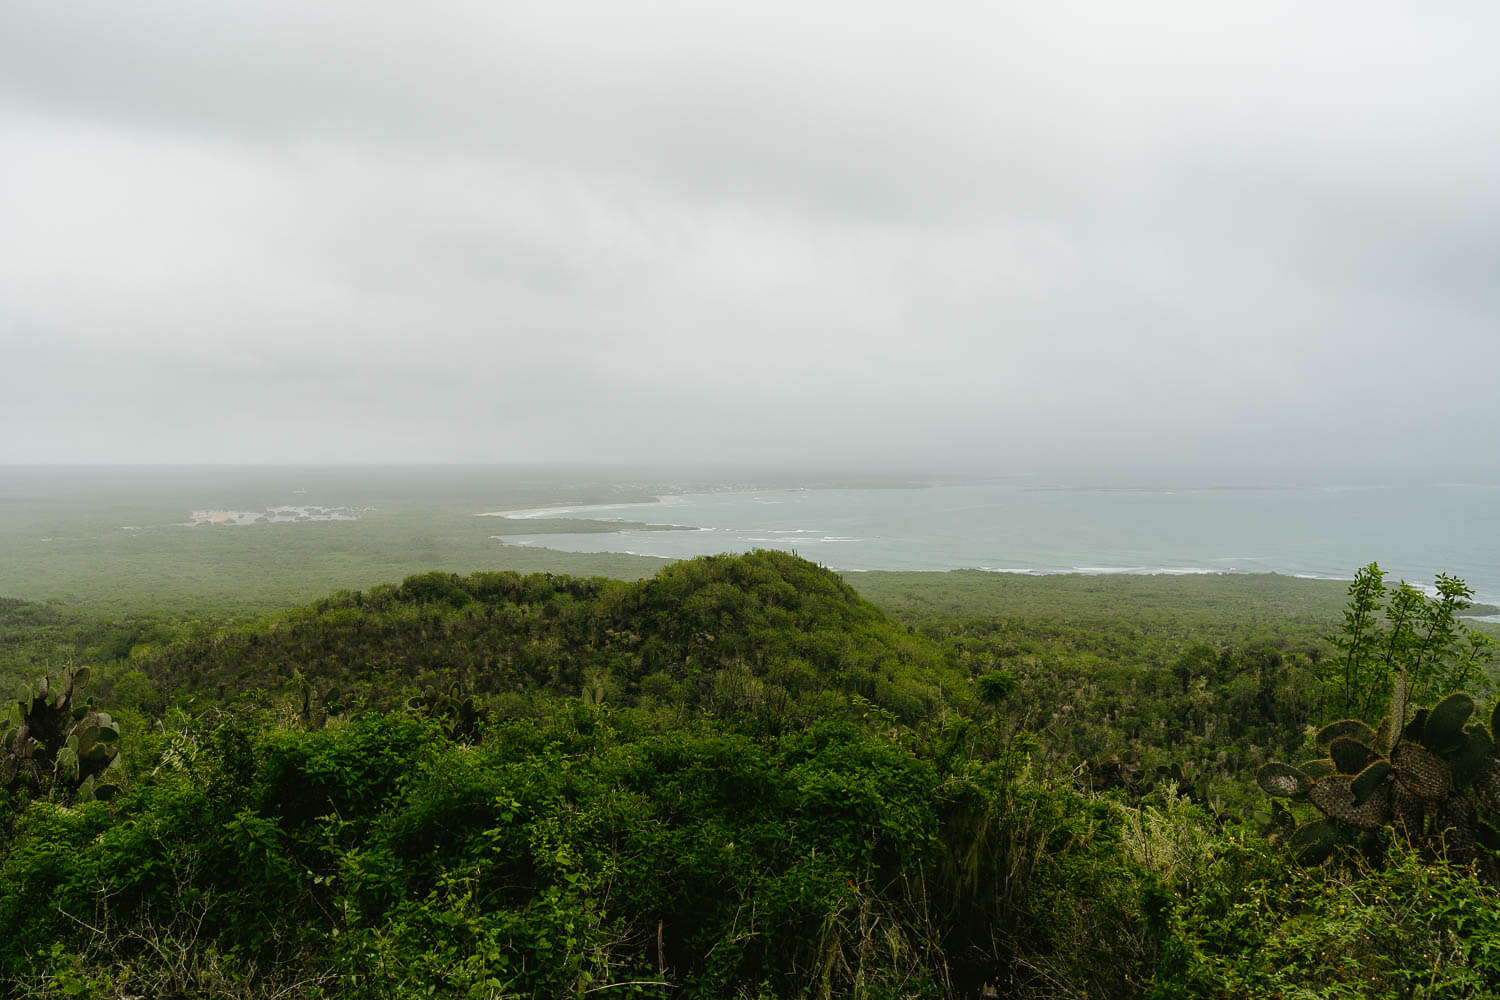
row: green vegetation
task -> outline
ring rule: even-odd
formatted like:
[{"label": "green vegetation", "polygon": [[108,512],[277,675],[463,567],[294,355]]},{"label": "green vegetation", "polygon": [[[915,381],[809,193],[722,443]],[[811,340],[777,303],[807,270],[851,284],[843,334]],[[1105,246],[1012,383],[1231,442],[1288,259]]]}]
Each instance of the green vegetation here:
[{"label": "green vegetation", "polygon": [[297,681],[315,701],[330,690],[351,691],[369,707],[387,709],[419,693],[451,687],[516,703],[588,693],[594,703],[672,707],[673,711],[724,716],[774,732],[847,713],[846,695],[856,695],[901,721],[914,722],[965,696],[936,645],[891,622],[835,576],[782,552],[762,552],[746,557],[711,557],[672,565],[650,580],[634,583],[506,572],[458,576],[436,572],[410,577],[403,584],[338,595],[248,626],[140,652],[133,659],[158,688],[231,701],[247,690]]},{"label": "green vegetation", "polygon": [[1456,615],[1470,604],[1471,590],[1460,580],[1440,575],[1435,583],[1436,597],[1430,598],[1405,581],[1389,589],[1377,563],[1361,569],[1349,589],[1349,603],[1340,633],[1329,638],[1340,654],[1324,677],[1339,687],[1341,711],[1367,719],[1394,694],[1402,678],[1409,689],[1401,691],[1399,704],[1404,706],[1407,698],[1418,699],[1430,691],[1452,691],[1478,680],[1495,644],[1487,635],[1462,626]]},{"label": "green vegetation", "polygon": [[1329,627],[1345,603],[1345,583],[1265,574],[1154,575],[1150,576],[1062,574],[1042,576],[963,570],[944,573],[865,572],[849,576],[862,594],[901,619],[913,621],[971,619],[1025,622],[1046,621],[1159,632],[1174,636],[1234,640]]},{"label": "green vegetation", "polygon": [[[1500,811],[1500,764],[1493,737],[1500,723],[1500,704],[1487,721],[1468,724],[1477,707],[1469,694],[1456,690],[1430,708],[1415,709],[1416,695],[1426,688],[1446,689],[1481,679],[1494,643],[1486,636],[1460,627],[1454,613],[1466,606],[1469,593],[1462,581],[1440,576],[1432,598],[1406,583],[1387,589],[1377,563],[1362,569],[1349,589],[1350,600],[1341,631],[1329,640],[1343,655],[1323,675],[1341,709],[1368,711],[1374,695],[1388,691],[1387,712],[1373,727],[1358,718],[1344,718],[1321,727],[1314,742],[1323,756],[1296,768],[1275,761],[1260,768],[1256,780],[1267,794],[1311,803],[1324,817],[1291,832],[1288,841],[1302,863],[1321,864],[1341,846],[1357,846],[1367,862],[1378,867],[1391,841],[1391,835],[1433,857],[1472,868],[1489,884],[1500,880],[1493,851],[1500,848],[1500,832],[1481,818],[1481,810]],[[1282,827],[1290,827],[1290,813],[1278,814]]]},{"label": "green vegetation", "polygon": [[[428,571],[246,619],[251,604],[169,605],[102,617],[96,605],[0,601],[0,668],[14,690],[0,819],[0,983],[11,996],[402,997],[1492,997],[1500,987],[1500,917],[1489,845],[1500,778],[1486,721],[1494,699],[1483,640],[1457,622],[1465,596],[1453,580],[1432,599],[1364,572],[1353,586],[1276,578],[1036,578],[973,574],[834,574],[781,552],[683,561],[637,580],[497,571]],[[1375,688],[1394,722],[1340,718],[1367,705]],[[1433,706],[1416,711],[1418,678]]]},{"label": "green vegetation", "polygon": [[1500,758],[1496,758],[1492,732],[1500,716],[1499,705],[1488,730],[1483,724],[1465,726],[1475,707],[1469,695],[1456,691],[1431,709],[1422,709],[1406,722],[1407,698],[1404,688],[1393,695],[1390,712],[1375,730],[1352,718],[1324,725],[1316,737],[1318,749],[1326,755],[1299,768],[1275,762],[1262,766],[1256,777],[1266,794],[1312,803],[1324,818],[1291,831],[1288,840],[1302,864],[1321,864],[1340,846],[1357,846],[1369,863],[1379,866],[1393,833],[1430,855],[1473,868],[1488,882],[1495,883],[1500,875],[1490,851],[1500,848],[1500,833],[1481,819],[1476,801],[1492,812],[1500,808]]},{"label": "green vegetation", "polygon": [[85,801],[111,798],[119,786],[108,779],[118,760],[119,727],[108,713],[100,712],[78,697],[90,678],[87,666],[76,671],[68,669],[55,684],[44,675],[35,685],[22,683],[16,699],[16,726],[12,728],[8,719],[0,723],[0,788],[29,796],[54,795]]},{"label": "green vegetation", "polygon": [[[342,588],[367,588],[433,569],[464,573],[498,569],[636,578],[653,575],[666,561],[611,553],[571,554],[504,544],[493,538],[519,522],[474,515],[485,511],[652,500],[651,493],[586,481],[573,485],[555,472],[532,483],[475,469],[345,469],[335,475],[310,469],[134,470],[10,470],[0,476],[0,595],[63,600],[103,614],[190,618],[260,615],[314,599]],[[358,519],[223,524],[189,523],[192,511],[233,510],[255,512],[293,501],[311,506],[354,505]],[[571,524],[528,520],[526,531],[554,531]]]}]

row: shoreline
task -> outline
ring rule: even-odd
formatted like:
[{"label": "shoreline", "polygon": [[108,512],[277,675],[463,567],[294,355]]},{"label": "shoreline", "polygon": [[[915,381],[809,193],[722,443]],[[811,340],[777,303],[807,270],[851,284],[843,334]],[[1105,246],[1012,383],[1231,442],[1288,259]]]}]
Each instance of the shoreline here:
[{"label": "shoreline", "polygon": [[[1053,569],[970,566],[913,569],[869,567],[843,567],[808,559],[838,574],[941,577],[971,575],[978,577],[1049,579],[1071,578],[1121,582],[1124,586],[1133,581],[1232,579],[1244,580],[1303,581],[1314,584],[1351,584],[1353,577],[1284,572],[1273,570],[1210,569],[1187,567],[1074,567]],[[660,561],[664,565],[699,556],[675,557],[622,549],[602,549],[589,552],[551,548],[543,542],[514,541],[505,536],[491,535],[503,547],[523,549],[541,558],[553,553],[560,557],[623,556]],[[1467,612],[1456,616],[1471,621],[1500,625],[1500,604],[1477,595]],[[1431,585],[1412,584],[1425,593],[1436,593]],[[608,535],[617,533],[600,531],[577,534]],[[681,530],[696,531],[709,530],[684,526]],[[771,546],[758,546],[779,551],[792,551]],[[629,530],[652,530],[635,526]],[[727,552],[711,554],[741,554]]]},{"label": "shoreline", "polygon": [[[70,483],[41,479],[9,498],[0,532],[0,595],[42,600],[57,598],[135,607],[156,601],[264,608],[294,603],[346,587],[366,587],[426,571],[467,572],[495,569],[639,578],[672,561],[717,553],[780,548],[849,575],[923,573],[923,579],[1001,579],[1078,577],[1082,587],[1105,588],[1104,580],[1152,580],[1180,594],[1197,588],[1173,578],[1198,578],[1207,589],[1225,580],[1255,578],[1307,581],[1330,593],[1346,588],[1356,569],[1377,555],[1392,585],[1404,577],[1431,594],[1432,568],[1463,578],[1475,591],[1472,619],[1500,617],[1494,509],[1468,498],[1436,508],[1433,522],[1445,529],[1419,538],[1387,527],[1407,500],[1353,503],[1310,491],[1294,505],[1224,497],[1234,490],[1161,498],[1045,495],[979,484],[850,490],[850,484],[803,480],[799,486],[722,482],[715,488],[684,478],[602,484],[417,481],[367,476],[345,481],[299,473],[229,479],[199,469],[191,483],[103,483],[68,501]],[[236,524],[269,511],[360,511],[359,519],[303,523],[295,531],[250,524],[238,531],[174,528],[194,513]],[[1360,532],[1340,531],[1353,518]]]},{"label": "shoreline", "polygon": [[516,508],[479,512],[471,515],[477,517],[497,517],[518,520],[525,520],[552,517],[565,518],[568,514],[589,513],[636,505],[642,506],[655,504],[666,505],[675,497],[669,494],[653,497],[649,499],[627,500],[611,503],[572,504],[565,502],[547,506]]},{"label": "shoreline", "polygon": [[[843,497],[821,497],[822,489],[734,489],[670,494],[644,503],[655,511],[676,506],[673,519],[698,528],[701,535],[641,537],[641,525],[585,523],[591,513],[642,518],[641,503],[553,505],[484,512],[507,519],[507,540],[526,547],[581,552],[600,550],[670,559],[765,548],[789,551],[838,571],[945,572],[964,569],[1013,575],[1168,576],[1276,575],[1348,583],[1374,553],[1386,568],[1388,586],[1405,581],[1432,596],[1436,576],[1445,572],[1463,579],[1474,589],[1473,603],[1500,609],[1500,579],[1486,566],[1485,549],[1451,533],[1419,552],[1400,534],[1391,550],[1370,553],[1357,537],[1345,538],[1329,523],[1352,516],[1327,496],[1342,489],[1297,487],[1288,490],[1299,499],[1270,507],[1234,494],[1289,492],[1284,487],[1194,489],[1191,496],[1177,496],[1178,490],[1115,490],[1122,500],[1016,501],[1036,488],[1024,486],[997,494],[968,484],[954,492],[934,491],[932,499],[909,505],[856,494],[842,510]],[[1378,525],[1391,513],[1383,506],[1353,511]],[[1488,521],[1464,508],[1454,511],[1478,530]],[[1138,526],[1133,537],[1110,528],[1115,523]],[[1165,495],[1162,502],[1141,500],[1144,493]],[[552,521],[527,532],[527,520]],[[1247,526],[1233,531],[1219,527],[1224,524]],[[610,541],[584,536],[612,534]]]}]

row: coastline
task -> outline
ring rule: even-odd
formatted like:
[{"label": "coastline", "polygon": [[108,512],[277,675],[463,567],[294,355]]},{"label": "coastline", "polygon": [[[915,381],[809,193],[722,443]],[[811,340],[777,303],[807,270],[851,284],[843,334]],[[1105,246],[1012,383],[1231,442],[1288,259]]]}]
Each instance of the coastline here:
[{"label": "coastline", "polygon": [[[1467,492],[1433,488],[1412,493],[1391,489],[1352,491],[1328,488],[1149,490],[1042,490],[1013,483],[969,483],[929,487],[919,493],[844,489],[749,489],[680,493],[661,498],[680,527],[700,529],[644,536],[645,526],[617,521],[610,525],[586,523],[603,510],[639,518],[644,508],[626,504],[531,507],[493,513],[506,515],[507,542],[583,553],[601,548],[667,559],[768,548],[791,552],[841,572],[944,572],[967,569],[1007,575],[1196,576],[1275,574],[1295,578],[1349,582],[1360,567],[1378,559],[1392,585],[1403,580],[1431,594],[1439,573],[1461,577],[1474,589],[1474,603],[1500,607],[1499,518]],[[1445,530],[1405,531],[1405,513],[1421,503],[1442,509]]]},{"label": "coastline", "polygon": [[669,504],[675,499],[671,494],[645,498],[607,503],[580,504],[565,502],[548,505],[517,508],[511,508],[474,513],[475,517],[491,517],[521,520],[543,518],[556,518],[568,515],[613,510],[635,505]]},{"label": "coastline", "polygon": [[[1304,582],[1342,592],[1357,569],[1378,558],[1392,584],[1403,578],[1427,590],[1439,571],[1463,578],[1475,590],[1473,619],[1500,618],[1500,515],[1468,489],[1380,490],[1334,493],[1323,490],[1098,493],[1030,490],[1015,482],[928,483],[921,489],[833,484],[742,487],[687,478],[491,481],[322,472],[197,470],[190,481],[112,483],[103,473],[65,502],[76,476],[39,476],[12,486],[0,535],[0,596],[136,609],[156,602],[261,610],[293,604],[345,588],[369,587],[432,570],[459,573],[501,569],[639,578],[677,559],[762,548],[787,550],[856,579],[884,574],[969,575],[994,581],[1078,579],[1098,589],[1108,581],[1156,580],[1177,588],[1256,578]],[[358,519],[244,519],[228,512],[297,510],[358,511]],[[1432,508],[1421,532],[1407,530],[1409,511]],[[194,529],[178,527],[193,511],[208,512],[210,524]]]}]

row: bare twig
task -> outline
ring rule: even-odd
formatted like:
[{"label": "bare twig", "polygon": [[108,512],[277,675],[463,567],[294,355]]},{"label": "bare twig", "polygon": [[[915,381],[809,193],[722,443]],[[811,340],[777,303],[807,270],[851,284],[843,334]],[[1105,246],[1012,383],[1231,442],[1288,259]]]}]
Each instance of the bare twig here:
[{"label": "bare twig", "polygon": [[665,981],[628,981],[626,982],[612,983],[589,988],[582,992],[586,994],[609,989],[633,986],[658,986],[671,987],[674,985]]}]

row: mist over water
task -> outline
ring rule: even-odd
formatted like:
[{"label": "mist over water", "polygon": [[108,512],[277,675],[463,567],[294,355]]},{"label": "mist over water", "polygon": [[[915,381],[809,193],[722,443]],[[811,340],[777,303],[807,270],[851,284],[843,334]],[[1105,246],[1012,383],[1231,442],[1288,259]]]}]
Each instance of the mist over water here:
[{"label": "mist over water", "polygon": [[[429,531],[456,531],[467,562],[504,565],[504,546],[527,546],[578,552],[620,552],[674,558],[765,548],[787,550],[840,571],[977,569],[1021,573],[1264,573],[1347,579],[1360,567],[1377,560],[1390,578],[1428,586],[1439,572],[1462,577],[1480,602],[1500,604],[1500,483],[1446,481],[1339,484],[1192,486],[1186,477],[1130,478],[1085,477],[942,480],[921,474],[792,470],[496,466],[0,467],[0,558],[25,561],[37,574],[79,546],[122,561],[195,531],[254,532],[256,517],[293,551],[302,551],[303,531],[348,531],[351,544],[386,553]],[[601,520],[676,526],[682,530],[598,530]],[[348,512],[357,528],[318,524],[314,512]],[[588,531],[558,533],[559,518],[593,521]],[[18,571],[12,589],[27,597],[26,574]],[[111,539],[125,534],[136,548],[116,549]]]},{"label": "mist over water", "polygon": [[507,536],[504,542],[582,551],[608,550],[677,558],[757,548],[783,548],[838,570],[944,570],[970,568],[1012,572],[1169,573],[1272,572],[1313,577],[1350,578],[1357,568],[1375,560],[1394,578],[1427,585],[1438,572],[1461,576],[1483,601],[1500,599],[1500,486],[1475,484],[1211,489],[1040,488],[993,482],[911,489],[838,489],[723,492],[668,496],[653,504],[622,504],[569,512],[549,511],[546,515],[670,523],[699,530]]}]

